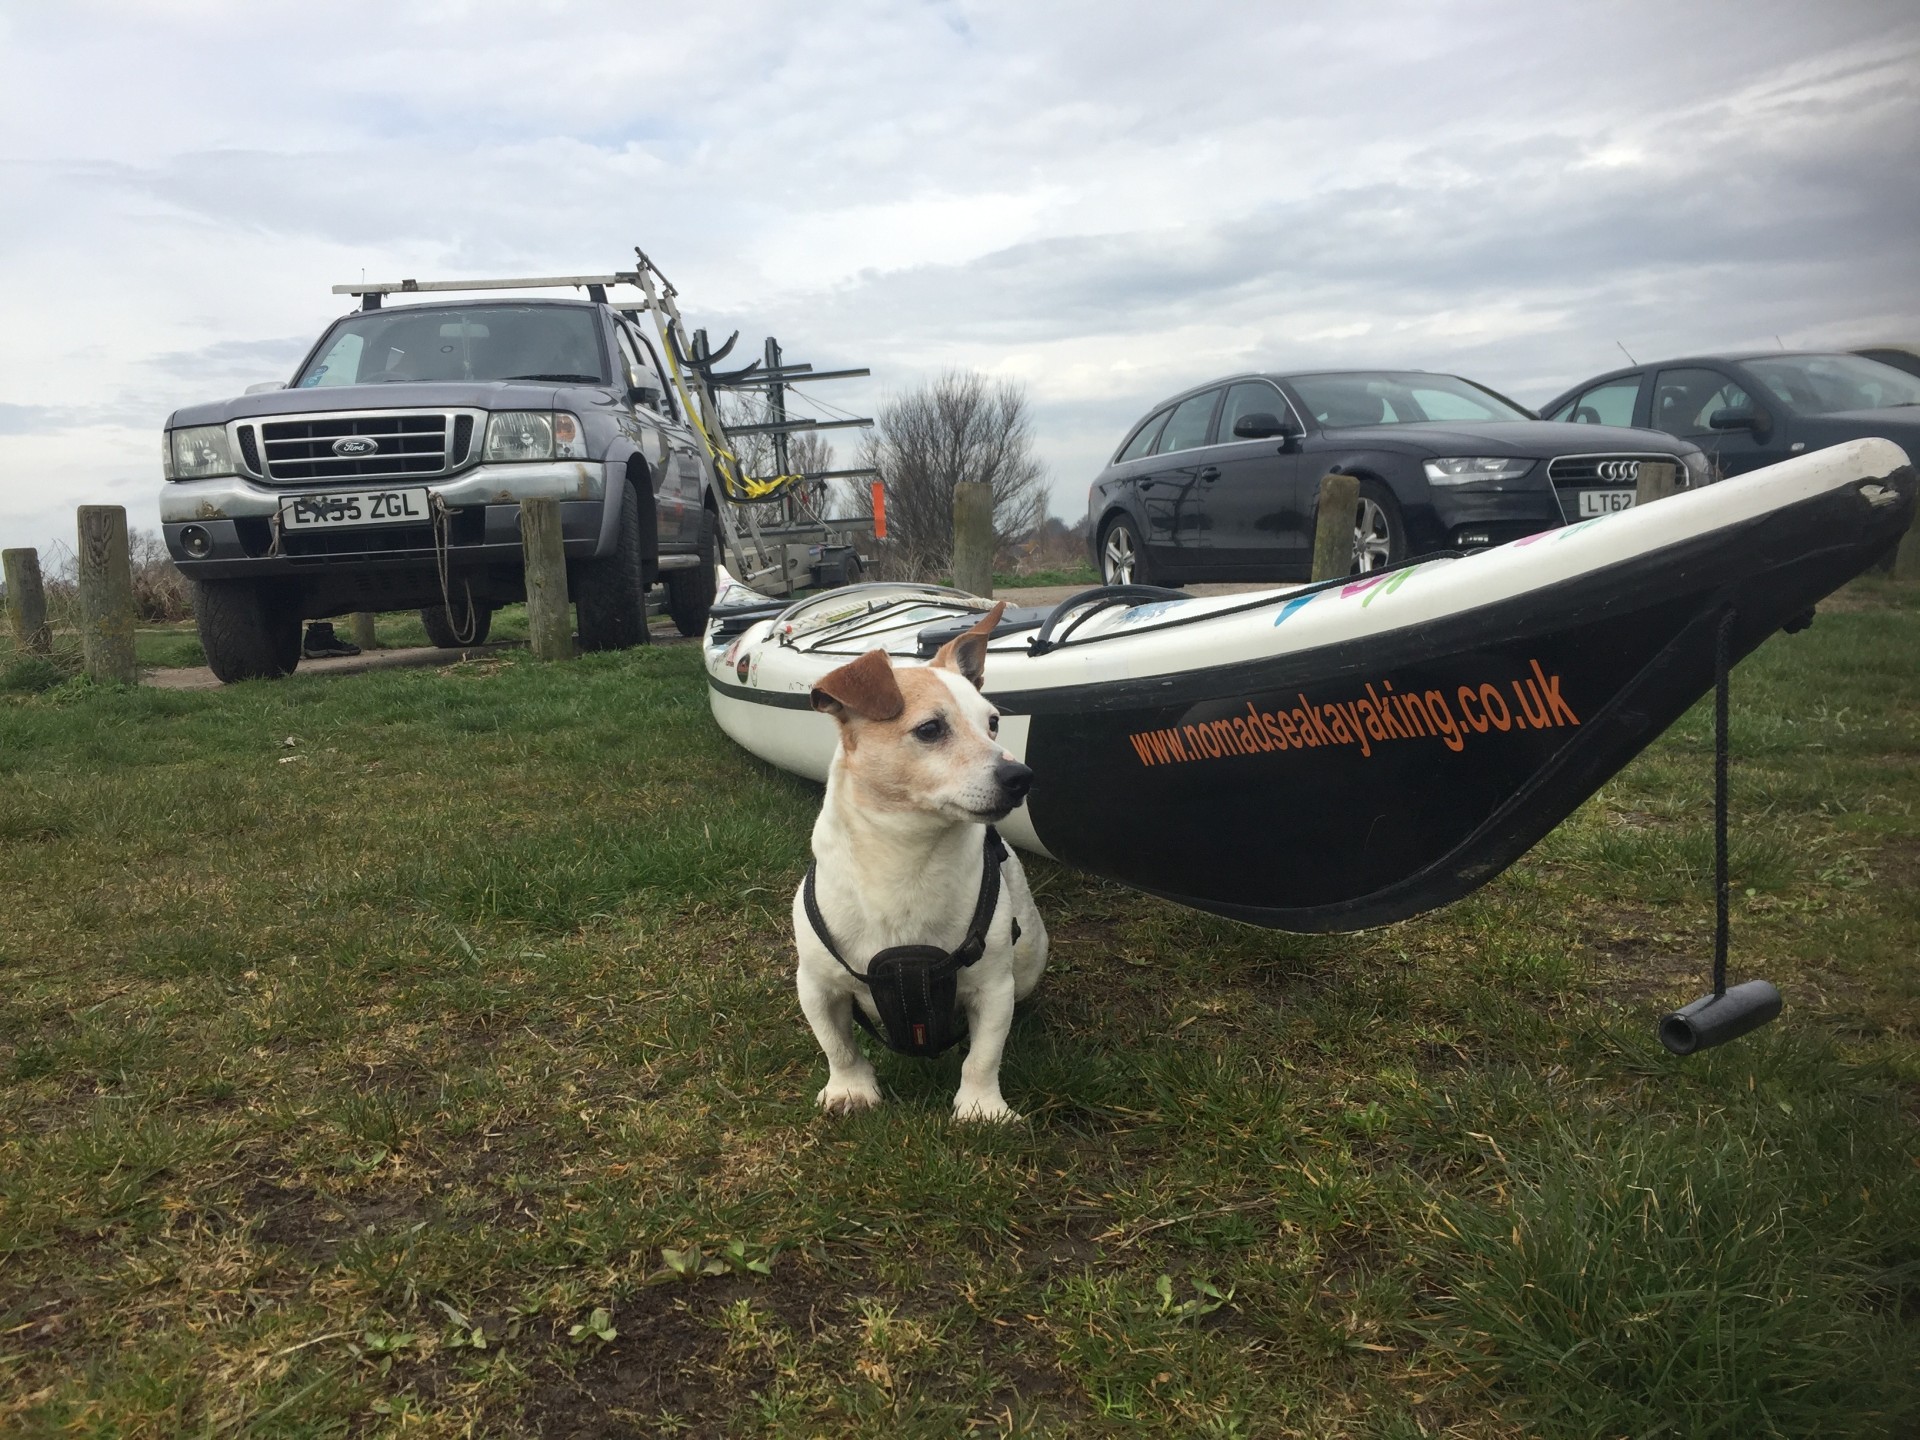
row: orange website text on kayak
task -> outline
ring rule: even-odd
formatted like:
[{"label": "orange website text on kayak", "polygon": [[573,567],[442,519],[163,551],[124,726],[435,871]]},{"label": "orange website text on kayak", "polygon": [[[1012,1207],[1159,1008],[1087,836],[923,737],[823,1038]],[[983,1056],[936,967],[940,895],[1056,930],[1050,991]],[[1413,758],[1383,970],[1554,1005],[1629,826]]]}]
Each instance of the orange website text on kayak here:
[{"label": "orange website text on kayak", "polygon": [[1488,734],[1578,726],[1581,721],[1560,693],[1560,675],[1545,673],[1537,660],[1529,660],[1531,675],[1508,681],[1506,690],[1494,682],[1458,685],[1451,695],[1440,689],[1398,692],[1390,681],[1366,682],[1365,695],[1342,701],[1316,702],[1301,693],[1295,706],[1264,710],[1248,699],[1245,713],[1174,727],[1135,732],[1128,737],[1143,766],[1155,766],[1287,750],[1354,745],[1369,759],[1378,745],[1401,740],[1436,739],[1456,754],[1472,739]]}]

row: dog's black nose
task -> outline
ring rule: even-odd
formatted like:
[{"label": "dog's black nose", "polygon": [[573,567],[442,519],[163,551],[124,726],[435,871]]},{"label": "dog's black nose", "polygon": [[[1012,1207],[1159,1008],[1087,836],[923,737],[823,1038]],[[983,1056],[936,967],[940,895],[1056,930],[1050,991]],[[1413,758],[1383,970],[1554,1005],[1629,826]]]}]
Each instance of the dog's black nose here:
[{"label": "dog's black nose", "polygon": [[1015,802],[1024,798],[1032,787],[1033,771],[1023,764],[1004,758],[995,765],[995,779],[1002,792]]}]

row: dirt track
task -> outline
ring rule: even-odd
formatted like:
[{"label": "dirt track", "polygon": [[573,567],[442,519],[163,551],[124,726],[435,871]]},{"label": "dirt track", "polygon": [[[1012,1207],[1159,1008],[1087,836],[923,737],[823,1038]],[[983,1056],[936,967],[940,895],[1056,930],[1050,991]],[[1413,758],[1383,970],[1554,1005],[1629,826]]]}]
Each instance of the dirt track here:
[{"label": "dirt track", "polygon": [[[451,664],[525,646],[523,641],[514,640],[457,649],[443,649],[427,646],[376,650],[355,656],[326,659],[303,659],[297,669],[300,674],[350,675],[391,668],[421,668]],[[140,683],[169,690],[203,690],[219,688],[221,683],[206,666],[146,669]],[[995,598],[1003,598],[1012,606],[1053,605],[1089,587],[1069,585],[1001,590]],[[1203,584],[1184,587],[1190,594],[1203,595],[1239,593],[1268,587],[1249,584]],[[656,626],[651,630],[652,644],[689,644],[669,626]]]}]

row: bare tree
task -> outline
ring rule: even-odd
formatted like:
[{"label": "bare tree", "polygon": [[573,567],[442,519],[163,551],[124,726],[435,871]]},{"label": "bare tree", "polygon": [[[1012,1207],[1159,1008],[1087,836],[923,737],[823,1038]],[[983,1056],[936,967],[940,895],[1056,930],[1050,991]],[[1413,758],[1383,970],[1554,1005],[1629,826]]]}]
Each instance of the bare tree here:
[{"label": "bare tree", "polygon": [[[951,566],[953,547],[952,514],[956,486],[963,481],[988,482],[993,488],[996,551],[1019,543],[1034,531],[1046,512],[1045,470],[1032,453],[1032,427],[1023,386],[1010,382],[993,383],[977,371],[947,371],[931,384],[890,401],[863,442],[861,464],[878,470],[885,489],[887,536],[900,550],[907,572],[923,577],[945,573]],[[871,513],[870,492],[855,496],[863,513]]]}]

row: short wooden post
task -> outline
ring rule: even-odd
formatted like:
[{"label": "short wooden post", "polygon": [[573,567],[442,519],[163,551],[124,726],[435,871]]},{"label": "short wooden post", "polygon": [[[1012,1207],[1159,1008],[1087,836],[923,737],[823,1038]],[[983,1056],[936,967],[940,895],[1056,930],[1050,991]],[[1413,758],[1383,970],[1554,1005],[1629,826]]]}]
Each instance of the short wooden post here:
[{"label": "short wooden post", "polygon": [[4,570],[7,609],[15,642],[23,652],[44,656],[51,653],[51,631],[47,618],[45,593],[37,552],[31,548],[15,548],[0,552],[0,564]]},{"label": "short wooden post", "polygon": [[134,644],[134,616],[126,511],[122,506],[79,506],[77,571],[84,669],[94,680],[132,684],[138,681]]},{"label": "short wooden post", "polygon": [[375,624],[375,615],[371,612],[354,612],[351,617],[352,643],[365,652],[378,648]]},{"label": "short wooden post", "polygon": [[1676,494],[1679,490],[1679,466],[1670,462],[1643,462],[1638,465],[1634,505],[1644,505]]},{"label": "short wooden post", "polygon": [[1334,473],[1320,479],[1311,579],[1316,582],[1333,579],[1351,573],[1355,562],[1359,482],[1356,476]]},{"label": "short wooden post", "polygon": [[991,483],[974,481],[956,483],[953,506],[954,535],[953,554],[953,581],[955,588],[983,597],[991,597],[993,584],[992,569],[994,555],[993,496]]},{"label": "short wooden post", "polygon": [[559,501],[551,497],[522,500],[520,522],[531,649],[536,659],[561,660],[572,657],[572,629]]}]

